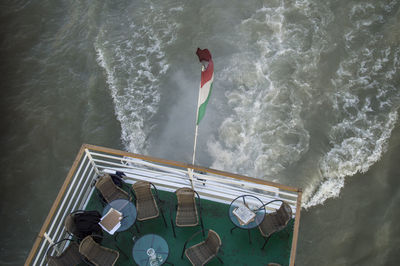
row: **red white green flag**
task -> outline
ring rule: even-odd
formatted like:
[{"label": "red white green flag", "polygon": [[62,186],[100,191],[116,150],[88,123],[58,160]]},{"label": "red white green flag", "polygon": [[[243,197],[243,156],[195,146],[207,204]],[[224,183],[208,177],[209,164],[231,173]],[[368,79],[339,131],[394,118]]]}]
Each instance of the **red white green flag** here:
[{"label": "red white green flag", "polygon": [[200,86],[198,103],[198,107],[197,126],[205,114],[206,108],[211,94],[213,82],[214,74],[214,68],[211,54],[208,49],[203,49],[198,48],[196,53],[200,61],[203,65],[201,75],[201,82]]}]

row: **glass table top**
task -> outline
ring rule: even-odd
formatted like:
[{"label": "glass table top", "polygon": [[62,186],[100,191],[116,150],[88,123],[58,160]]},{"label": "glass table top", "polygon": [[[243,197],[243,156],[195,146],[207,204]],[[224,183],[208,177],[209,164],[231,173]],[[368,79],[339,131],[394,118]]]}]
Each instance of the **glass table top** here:
[{"label": "glass table top", "polygon": [[102,215],[104,216],[110,209],[111,207],[117,210],[122,213],[123,217],[123,219],[119,222],[121,222],[121,226],[115,231],[118,232],[124,231],[128,229],[135,223],[137,215],[137,213],[135,205],[131,202],[127,200],[123,199],[117,199],[107,204],[103,211]]},{"label": "glass table top", "polygon": [[135,261],[138,265],[143,266],[147,265],[152,266],[161,265],[167,260],[169,252],[169,248],[167,243],[165,239],[159,235],[153,234],[148,234],[141,237],[135,242],[132,250],[132,254]]}]

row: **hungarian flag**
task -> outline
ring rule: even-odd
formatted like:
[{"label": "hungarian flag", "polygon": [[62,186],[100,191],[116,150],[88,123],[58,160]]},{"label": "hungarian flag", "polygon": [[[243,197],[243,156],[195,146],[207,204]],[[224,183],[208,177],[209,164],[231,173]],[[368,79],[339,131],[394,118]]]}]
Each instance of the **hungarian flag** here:
[{"label": "hungarian flag", "polygon": [[199,59],[203,66],[201,76],[201,81],[199,93],[198,105],[198,109],[197,126],[205,114],[206,107],[210,97],[212,89],[214,74],[214,68],[211,54],[208,49],[203,49],[198,48],[196,53]]}]

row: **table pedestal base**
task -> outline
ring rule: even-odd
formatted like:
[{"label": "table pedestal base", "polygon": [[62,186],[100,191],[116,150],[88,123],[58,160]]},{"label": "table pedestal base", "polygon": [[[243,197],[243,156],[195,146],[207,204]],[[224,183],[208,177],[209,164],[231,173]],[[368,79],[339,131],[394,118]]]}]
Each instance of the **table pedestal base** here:
[{"label": "table pedestal base", "polygon": [[[249,243],[252,244],[251,238],[250,231],[251,230],[247,229],[249,238]],[[236,227],[233,227],[230,231],[231,235],[232,233],[232,231],[237,228],[239,227],[234,226]]]}]

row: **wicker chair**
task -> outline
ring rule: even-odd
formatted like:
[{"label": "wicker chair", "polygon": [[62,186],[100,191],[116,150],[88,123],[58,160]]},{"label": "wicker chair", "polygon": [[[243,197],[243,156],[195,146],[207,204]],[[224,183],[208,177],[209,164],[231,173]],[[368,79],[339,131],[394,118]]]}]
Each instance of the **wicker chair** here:
[{"label": "wicker chair", "polygon": [[97,266],[114,266],[119,257],[119,252],[102,246],[94,241],[94,239],[90,236],[86,236],[81,242],[79,246],[79,252],[83,255],[84,255],[87,260]]},{"label": "wicker chair", "polygon": [[113,181],[112,177],[108,174],[104,174],[104,175],[99,177],[96,182],[95,186],[100,193],[101,198],[106,202],[103,203],[109,203],[117,199],[125,199],[130,201],[131,199],[130,194],[125,191],[116,185]]},{"label": "wicker chair", "polygon": [[[175,193],[177,197],[177,203],[175,225],[178,227],[189,227],[196,226],[200,225],[201,226],[203,237],[204,235],[204,228],[202,219],[201,214],[201,208],[200,197],[197,192],[190,188],[185,187],[177,189]],[[176,237],[175,227],[172,218],[172,212],[171,214],[171,223],[173,230],[174,237]],[[196,195],[198,200],[196,204]]]},{"label": "wicker chair", "polygon": [[264,207],[274,202],[280,201],[282,203],[279,209],[274,212],[266,214],[263,222],[258,226],[262,236],[266,239],[261,249],[265,249],[264,248],[270,238],[272,234],[282,230],[286,227],[292,217],[292,210],[290,206],[285,202],[281,200],[274,200],[262,205]]},{"label": "wicker chair", "polygon": [[191,263],[195,266],[200,266],[204,265],[209,262],[212,258],[217,257],[219,261],[223,264],[223,262],[217,255],[219,251],[222,244],[221,240],[218,234],[214,230],[209,230],[208,233],[207,238],[203,241],[191,247],[186,249],[188,242],[193,239],[194,236],[198,235],[202,231],[199,231],[190,237],[185,243],[182,252],[181,259],[184,253]]},{"label": "wicker chair", "polygon": [[[167,228],[167,225],[164,214],[162,208],[159,208],[157,202],[161,204],[161,200],[159,199],[158,192],[156,188],[152,183],[145,181],[138,181],[132,185],[134,192],[136,202],[137,216],[137,221],[143,221],[159,217],[160,211],[165,225]],[[151,185],[154,189],[155,195],[152,194]]]},{"label": "wicker chair", "polygon": [[64,224],[66,230],[69,235],[77,238],[78,242],[79,242],[84,238],[89,235],[97,235],[101,237],[95,237],[95,241],[100,243],[103,233],[101,228],[98,223],[102,217],[98,211],[94,211],[76,210],[69,214],[66,218]]},{"label": "wicker chair", "polygon": [[[63,239],[59,241],[50,246],[48,250],[47,251],[46,256],[47,262],[49,266],[71,266],[78,265],[84,262],[84,258],[79,252],[79,248],[78,244],[70,239]],[[71,241],[70,243],[60,254],[56,255],[51,255],[52,252],[55,247],[66,241]]]}]

